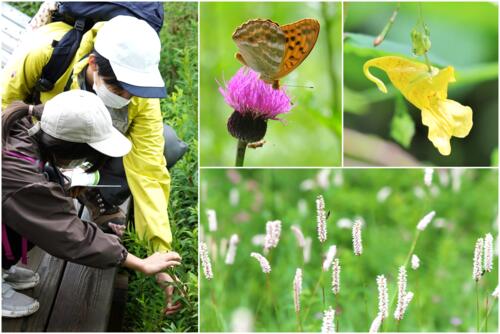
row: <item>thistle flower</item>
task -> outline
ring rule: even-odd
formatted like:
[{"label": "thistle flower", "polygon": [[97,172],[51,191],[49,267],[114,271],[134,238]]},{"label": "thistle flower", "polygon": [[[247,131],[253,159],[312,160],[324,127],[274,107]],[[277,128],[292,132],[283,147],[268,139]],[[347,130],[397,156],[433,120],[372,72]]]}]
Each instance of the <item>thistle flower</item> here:
[{"label": "thistle flower", "polygon": [[366,62],[363,69],[365,76],[377,85],[380,91],[387,94],[387,89],[382,81],[374,76],[369,71],[370,67],[376,67],[386,72],[390,80],[408,101],[421,110],[422,123],[429,128],[428,138],[442,155],[449,155],[451,151],[450,138],[454,137],[463,138],[468,135],[472,127],[472,109],[455,101],[447,99],[448,84],[455,81],[454,68],[450,66],[440,70],[432,66],[431,74],[427,65],[400,57],[394,56],[374,58]]},{"label": "thistle flower", "polygon": [[301,231],[300,227],[296,225],[292,225],[291,228],[291,229],[295,236],[297,240],[298,245],[300,248],[304,248],[305,244],[305,238],[302,231]]},{"label": "thistle flower", "polygon": [[404,314],[405,308],[406,287],[407,285],[407,275],[405,266],[401,266],[399,269],[398,280],[398,293],[396,311],[395,309],[394,315],[395,319],[400,320],[402,319]]},{"label": "thistle flower", "polygon": [[388,296],[387,281],[384,275],[378,275],[376,281],[377,281],[378,291],[378,313],[381,318],[381,322],[384,319],[388,317]]},{"label": "thistle flower", "polygon": [[340,291],[340,275],[341,267],[339,263],[339,259],[335,258],[333,262],[332,269],[332,290],[333,294],[337,295]]},{"label": "thistle flower", "polygon": [[234,111],[228,120],[227,127],[230,134],[237,139],[247,143],[256,142],[262,140],[266,133],[268,120],[277,120],[279,115],[290,111],[292,106],[284,88],[278,89],[273,89],[272,85],[267,84],[260,79],[258,73],[248,68],[242,68],[226,83],[225,87],[219,87],[219,91],[223,96],[225,101]]},{"label": "thistle flower", "polygon": [[492,297],[498,299],[499,297],[500,292],[499,290],[499,286],[497,286],[493,292],[492,295]]},{"label": "thistle flower", "polygon": [[476,282],[479,281],[482,275],[482,254],[483,250],[484,240],[483,238],[479,238],[476,242],[473,261],[473,278]]},{"label": "thistle flower", "polygon": [[208,219],[209,231],[213,232],[217,231],[217,224],[216,211],[212,209],[207,209],[209,210],[206,210],[207,217]]},{"label": "thistle flower", "polygon": [[318,195],[316,200],[317,214],[317,226],[318,238],[321,243],[325,242],[327,238],[326,216],[324,199],[322,195]]},{"label": "thistle flower", "polygon": [[281,232],[281,221],[277,220],[275,221],[268,221],[266,224],[266,235],[264,245],[264,247],[267,251],[271,248],[276,248],[278,244],[280,238]]},{"label": "thistle flower", "polygon": [[294,295],[294,299],[295,311],[298,313],[300,310],[300,296],[302,289],[302,269],[298,268],[297,267],[293,283]]},{"label": "thistle flower", "polygon": [[208,254],[208,250],[207,246],[205,242],[200,242],[200,256],[202,264],[203,271],[205,276],[207,280],[209,280],[213,278],[212,266],[211,265],[210,259]]},{"label": "thistle flower", "polygon": [[413,254],[411,258],[411,266],[413,270],[417,270],[419,268],[420,264],[420,260],[417,255]]},{"label": "thistle flower", "polygon": [[324,314],[323,319],[321,332],[324,333],[335,333],[335,327],[334,322],[335,310],[333,310],[331,306],[329,309],[324,311]]},{"label": "thistle flower", "polygon": [[430,168],[425,168],[424,173],[424,184],[428,187],[430,187],[432,185],[432,181],[433,177],[434,169]]},{"label": "thistle flower", "polygon": [[336,254],[337,249],[335,245],[333,245],[329,247],[327,254],[323,263],[323,271],[328,271],[331,266],[331,265]]},{"label": "thistle flower", "polygon": [[431,211],[421,219],[417,225],[417,229],[423,232],[430,223],[436,214],[435,211]]},{"label": "thistle flower", "polygon": [[229,247],[226,255],[225,262],[226,264],[230,265],[234,264],[236,254],[237,246],[238,242],[239,244],[239,238],[237,234],[233,234],[230,239],[229,243]]},{"label": "thistle flower", "polygon": [[484,242],[484,271],[489,272],[493,271],[493,236],[489,233],[485,235]]},{"label": "thistle flower", "polygon": [[258,253],[254,252],[253,251],[250,255],[256,259],[259,263],[261,267],[263,273],[268,274],[271,272],[271,267],[268,261],[265,257]]},{"label": "thistle flower", "polygon": [[370,333],[376,333],[378,332],[382,322],[382,317],[379,313],[376,318],[373,321],[370,327],[369,332]]},{"label": "thistle flower", "polygon": [[363,250],[362,243],[362,239],[361,232],[362,224],[360,220],[356,219],[352,229],[353,245],[354,254],[357,256],[361,255]]}]

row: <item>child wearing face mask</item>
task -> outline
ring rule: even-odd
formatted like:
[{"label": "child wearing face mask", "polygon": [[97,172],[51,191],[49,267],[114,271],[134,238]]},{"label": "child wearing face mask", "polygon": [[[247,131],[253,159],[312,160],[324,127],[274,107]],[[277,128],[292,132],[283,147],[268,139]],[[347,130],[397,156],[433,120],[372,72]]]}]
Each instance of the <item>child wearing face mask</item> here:
[{"label": "child wearing face mask", "polygon": [[[81,89],[96,94],[106,104],[114,126],[132,142],[132,150],[122,158],[111,158],[99,169],[102,184],[118,184],[122,187],[86,189],[78,198],[89,209],[92,218],[103,230],[121,235],[126,227],[125,214],[119,207],[131,194],[133,199],[135,228],[138,235],[147,239],[156,251],[167,251],[171,249],[172,235],[169,222],[168,207],[170,188],[170,175],[167,168],[167,154],[169,165],[185,152],[186,147],[170,149],[165,154],[165,136],[169,135],[168,128],[164,127],[159,98],[166,97],[165,85],[158,68],[161,47],[158,35],[147,23],[136,18],[127,16],[117,16],[109,21],[96,23],[83,37],[75,57],[65,72],[55,84],[52,90],[40,93],[40,102],[44,102],[67,89]],[[2,104],[4,108],[15,100],[28,101],[39,76],[53,49],[54,41],[58,41],[72,27],[63,22],[54,22],[38,28],[28,51],[4,70]],[[159,275],[158,280],[168,280],[171,278]],[[167,313],[177,308],[168,306]],[[173,142],[178,140],[173,136]]]},{"label": "child wearing face mask", "polygon": [[[99,268],[123,266],[151,275],[180,263],[180,256],[174,252],[156,253],[145,259],[140,259],[127,251],[117,236],[102,232],[95,224],[80,220],[77,215],[72,198],[67,195],[58,167],[65,166],[76,160],[85,160],[92,164],[89,172],[97,170],[108,157],[119,157],[127,154],[132,146],[129,140],[113,127],[109,113],[101,100],[94,94],[79,90],[73,90],[60,94],[43,105],[28,105],[20,101],[12,104],[2,114],[2,254],[2,317],[18,317],[30,315],[38,310],[39,302],[16,291],[33,287],[39,282],[39,276],[30,270],[14,266],[20,258],[26,260],[26,252],[35,244],[54,256],[76,263]],[[50,165],[59,176],[50,181],[43,169],[46,164]]]}]

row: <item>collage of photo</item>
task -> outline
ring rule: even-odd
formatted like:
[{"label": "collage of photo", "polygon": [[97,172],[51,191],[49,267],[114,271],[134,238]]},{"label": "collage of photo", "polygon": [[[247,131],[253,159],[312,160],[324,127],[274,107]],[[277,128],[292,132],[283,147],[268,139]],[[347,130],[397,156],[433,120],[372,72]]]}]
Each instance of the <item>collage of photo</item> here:
[{"label": "collage of photo", "polygon": [[499,2],[369,1],[183,1],[152,2],[37,1],[1,2],[0,90],[2,111],[2,332],[135,332],[254,333],[499,332],[499,172],[498,168],[499,120]]}]

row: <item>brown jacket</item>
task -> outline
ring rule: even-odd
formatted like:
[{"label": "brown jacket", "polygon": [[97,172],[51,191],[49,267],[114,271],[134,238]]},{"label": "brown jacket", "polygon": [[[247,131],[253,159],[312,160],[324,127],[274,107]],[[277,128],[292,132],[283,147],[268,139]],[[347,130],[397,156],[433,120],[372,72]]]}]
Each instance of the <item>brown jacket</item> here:
[{"label": "brown jacket", "polygon": [[60,184],[49,181],[39,166],[23,159],[5,153],[11,151],[40,160],[40,155],[37,142],[32,138],[28,136],[27,131],[32,125],[29,120],[25,119],[16,123],[12,128],[6,144],[2,151],[2,222],[34,244],[56,257],[73,262],[93,267],[106,268],[121,265],[126,258],[127,252],[117,236],[103,233],[96,225],[79,219],[72,198],[67,196]]}]

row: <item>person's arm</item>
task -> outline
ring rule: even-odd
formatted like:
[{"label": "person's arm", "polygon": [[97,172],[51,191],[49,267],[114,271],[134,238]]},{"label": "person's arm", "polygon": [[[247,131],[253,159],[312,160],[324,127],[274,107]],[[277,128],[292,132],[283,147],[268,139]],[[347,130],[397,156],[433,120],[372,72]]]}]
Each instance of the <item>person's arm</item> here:
[{"label": "person's arm", "polygon": [[2,209],[2,221],[19,234],[50,254],[68,261],[99,268],[108,268],[123,264],[127,257],[127,251],[116,235],[106,234],[93,223],[80,220],[77,215],[72,199],[65,195],[60,185],[50,182],[41,182],[28,185],[15,192],[3,201]]},{"label": "person's arm", "polygon": [[129,253],[128,253],[126,258],[123,264],[124,267],[138,271],[142,272],[147,275],[155,274],[167,268],[172,267],[176,265],[180,265],[181,258],[178,253],[174,252],[167,252],[161,253],[157,252],[144,259],[139,258]]},{"label": "person's arm", "polygon": [[123,159],[128,184],[131,190],[134,199],[135,225],[137,234],[146,237],[157,251],[165,251],[171,248],[172,236],[168,216],[168,205],[170,189],[170,176],[166,166],[164,152],[163,123],[158,99],[133,99],[132,104],[129,108],[129,116],[132,120],[128,135],[132,143],[132,150]]}]

